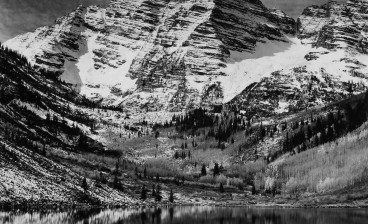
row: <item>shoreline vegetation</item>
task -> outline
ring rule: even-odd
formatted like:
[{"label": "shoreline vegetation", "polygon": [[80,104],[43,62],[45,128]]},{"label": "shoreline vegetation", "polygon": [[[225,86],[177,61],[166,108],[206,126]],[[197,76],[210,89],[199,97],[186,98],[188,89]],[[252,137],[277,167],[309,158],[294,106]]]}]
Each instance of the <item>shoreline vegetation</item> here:
[{"label": "shoreline vegetation", "polygon": [[325,204],[316,205],[300,204],[261,204],[263,203],[255,204],[250,204],[246,203],[242,204],[227,202],[225,203],[194,204],[188,204],[172,203],[168,204],[164,203],[143,205],[141,206],[120,206],[116,205],[112,206],[102,206],[88,205],[78,204],[80,205],[73,204],[71,205],[54,203],[46,204],[35,204],[31,205],[27,204],[0,204],[0,212],[10,212],[14,211],[21,212],[37,212],[46,211],[51,212],[56,211],[87,210],[99,209],[102,210],[118,209],[135,210],[150,208],[164,208],[187,207],[208,207],[249,208],[260,208],[283,209],[316,209],[320,208],[329,209],[345,208],[343,209],[356,208],[368,208],[368,204],[364,203],[360,204],[359,202],[349,203]]},{"label": "shoreline vegetation", "polygon": [[70,202],[48,201],[29,201],[23,200],[8,202],[0,202],[0,211],[46,211],[82,210],[99,209],[103,210],[110,209],[133,209],[156,208],[185,207],[199,207],[203,206],[214,207],[234,207],[257,208],[324,208],[368,208],[368,200],[366,196],[362,198],[358,199],[351,195],[339,195],[327,194],[304,196],[296,198],[281,196],[263,195],[265,194],[241,196],[241,195],[234,193],[227,193],[216,198],[212,197],[204,202],[174,202],[172,203],[168,201],[159,202],[153,201],[138,201],[134,204],[124,203],[113,203],[97,204]]}]

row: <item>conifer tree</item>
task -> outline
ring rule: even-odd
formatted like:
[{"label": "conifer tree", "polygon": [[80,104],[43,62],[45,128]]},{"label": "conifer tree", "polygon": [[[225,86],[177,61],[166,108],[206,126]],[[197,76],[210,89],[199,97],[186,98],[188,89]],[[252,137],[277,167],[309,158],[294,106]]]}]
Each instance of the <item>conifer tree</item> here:
[{"label": "conifer tree", "polygon": [[46,150],[46,148],[44,144],[43,146],[42,155],[45,156],[47,155]]},{"label": "conifer tree", "polygon": [[143,201],[147,199],[147,193],[145,187],[145,185],[143,185],[141,191],[140,199],[143,200]]},{"label": "conifer tree", "polygon": [[135,170],[135,176],[138,176],[138,167],[136,165]]},{"label": "conifer tree", "polygon": [[174,158],[177,159],[179,158],[179,154],[178,151],[175,151]]},{"label": "conifer tree", "polygon": [[215,163],[214,168],[213,175],[216,176],[220,174],[220,170],[218,164],[219,163]]},{"label": "conifer tree", "polygon": [[152,185],[152,195],[154,198],[156,194],[155,187],[156,186]]},{"label": "conifer tree", "polygon": [[169,197],[169,202],[173,203],[174,201],[174,197],[173,190],[171,189]]},{"label": "conifer tree", "polygon": [[327,130],[327,136],[326,137],[328,142],[335,140],[334,139],[334,132],[331,126],[329,126]]},{"label": "conifer tree", "polygon": [[158,184],[156,188],[155,201],[156,201],[160,202],[162,198],[161,193],[161,188],[159,184]]},{"label": "conifer tree", "polygon": [[207,175],[206,168],[205,164],[203,164],[201,170],[201,174],[202,176],[206,176]]},{"label": "conifer tree", "polygon": [[308,139],[311,139],[312,138],[313,134],[312,130],[311,125],[308,125],[307,132]]},{"label": "conifer tree", "polygon": [[120,190],[122,191],[123,189],[120,181],[116,175],[115,174],[114,181],[113,185],[115,189]]},{"label": "conifer tree", "polygon": [[114,179],[113,185],[116,190],[118,187],[118,179],[116,175],[115,174]]},{"label": "conifer tree", "polygon": [[220,193],[224,193],[224,188],[222,183],[220,183],[220,188],[219,186]]},{"label": "conifer tree", "polygon": [[322,128],[320,138],[320,144],[322,144],[326,143],[327,139],[326,134],[326,132],[324,128]]},{"label": "conifer tree", "polygon": [[85,192],[89,190],[88,189],[89,187],[86,179],[85,176],[82,182],[81,186],[84,190]]}]

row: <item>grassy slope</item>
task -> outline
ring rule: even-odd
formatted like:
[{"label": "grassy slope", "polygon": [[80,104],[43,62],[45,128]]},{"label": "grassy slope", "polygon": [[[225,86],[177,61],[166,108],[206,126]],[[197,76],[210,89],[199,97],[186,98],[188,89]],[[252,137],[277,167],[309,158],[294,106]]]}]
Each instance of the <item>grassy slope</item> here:
[{"label": "grassy slope", "polygon": [[[95,181],[88,178],[89,191],[85,193],[80,184],[85,174],[91,167],[72,159],[66,160],[68,156],[84,154],[75,150],[74,147],[81,133],[93,137],[88,126],[99,114],[90,108],[84,106],[91,104],[79,95],[69,86],[54,79],[47,78],[45,73],[40,72],[29,66],[25,59],[13,52],[0,49],[0,161],[0,205],[9,203],[25,205],[29,203],[40,204],[56,203],[69,204],[125,205],[133,205],[137,201],[124,192],[115,190],[109,184],[99,184]],[[46,113],[51,114],[51,121],[46,120]],[[90,139],[88,140],[94,144],[97,142]]]},{"label": "grassy slope", "polygon": [[69,204],[87,204],[91,203],[95,204],[124,205],[131,205],[136,202],[122,192],[113,189],[104,184],[102,187],[96,187],[96,181],[88,180],[89,188],[88,193],[84,193],[81,184],[83,177],[69,168],[54,161],[50,154],[45,157],[24,148],[20,148],[0,138],[0,203],[17,203],[25,205],[24,202],[42,204],[52,203]]}]

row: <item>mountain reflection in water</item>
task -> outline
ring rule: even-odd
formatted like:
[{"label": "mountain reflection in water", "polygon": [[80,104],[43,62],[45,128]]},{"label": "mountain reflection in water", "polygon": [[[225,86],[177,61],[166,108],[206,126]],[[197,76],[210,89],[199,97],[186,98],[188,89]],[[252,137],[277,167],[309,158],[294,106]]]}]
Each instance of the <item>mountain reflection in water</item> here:
[{"label": "mountain reflection in water", "polygon": [[368,209],[283,209],[261,208],[231,208],[209,207],[177,207],[173,208],[165,208],[128,210],[124,209],[101,210],[97,209],[61,212],[38,212],[34,213],[0,212],[0,223],[30,223],[55,223],[59,224],[63,223],[100,224],[110,223],[139,224],[194,224],[198,223],[205,224],[237,224],[241,223],[254,224],[344,224],[364,224],[368,223]]}]

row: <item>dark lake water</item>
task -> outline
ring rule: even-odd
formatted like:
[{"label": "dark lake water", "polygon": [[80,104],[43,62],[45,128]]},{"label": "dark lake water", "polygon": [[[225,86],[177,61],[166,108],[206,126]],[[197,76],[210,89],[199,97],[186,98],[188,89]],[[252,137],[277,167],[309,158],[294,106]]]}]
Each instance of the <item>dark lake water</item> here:
[{"label": "dark lake water", "polygon": [[303,224],[368,224],[368,209],[283,209],[261,208],[230,208],[208,207],[176,207],[178,208],[158,209],[149,209],[127,210],[122,209],[110,210],[90,210],[62,212],[14,213],[0,212],[0,223],[6,224],[10,223],[14,223],[18,224],[23,223],[35,224],[42,223],[65,223],[98,224],[113,223],[120,224],[203,224]]}]

